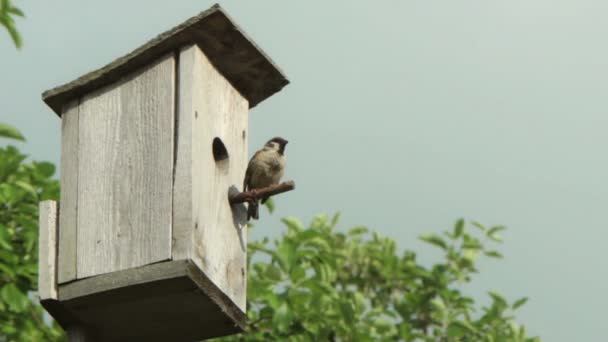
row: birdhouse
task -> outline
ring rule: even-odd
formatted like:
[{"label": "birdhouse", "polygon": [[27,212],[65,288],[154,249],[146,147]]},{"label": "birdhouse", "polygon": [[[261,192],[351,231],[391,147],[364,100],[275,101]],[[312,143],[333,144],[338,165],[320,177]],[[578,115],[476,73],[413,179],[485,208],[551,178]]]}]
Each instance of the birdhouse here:
[{"label": "birdhouse", "polygon": [[246,245],[247,239],[246,210],[243,204],[231,205],[228,198],[230,188],[241,188],[247,164],[248,111],[289,83],[282,73],[219,6],[215,5],[102,68],[44,93],[43,99],[61,119],[61,202],[41,202],[40,221],[40,295],[42,304],[64,328],[78,327],[101,341],[172,341],[195,340],[241,332],[246,322]]}]

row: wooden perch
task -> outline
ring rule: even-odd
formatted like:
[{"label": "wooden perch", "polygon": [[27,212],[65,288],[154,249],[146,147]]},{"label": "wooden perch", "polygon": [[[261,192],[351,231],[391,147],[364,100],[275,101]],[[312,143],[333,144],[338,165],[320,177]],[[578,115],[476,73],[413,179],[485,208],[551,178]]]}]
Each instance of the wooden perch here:
[{"label": "wooden perch", "polygon": [[229,196],[229,204],[236,204],[246,202],[251,202],[255,201],[260,198],[264,197],[268,197],[285,192],[290,191],[295,189],[295,181],[288,181],[279,184],[268,186],[268,187],[250,190],[246,192],[240,192]]}]

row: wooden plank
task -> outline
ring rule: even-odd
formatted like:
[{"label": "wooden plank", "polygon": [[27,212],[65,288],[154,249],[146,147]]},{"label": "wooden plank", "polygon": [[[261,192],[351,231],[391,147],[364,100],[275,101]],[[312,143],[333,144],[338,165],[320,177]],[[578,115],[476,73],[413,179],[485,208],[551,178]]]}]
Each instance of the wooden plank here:
[{"label": "wooden plank", "polygon": [[132,269],[118,271],[84,279],[60,286],[59,300],[64,301],[87,296],[137,285],[186,276],[186,271],[187,261],[171,261],[142,266]]},{"label": "wooden plank", "polygon": [[189,254],[192,231],[194,226],[192,206],[192,161],[193,157],[192,150],[192,124],[195,116],[192,100],[195,91],[192,87],[192,79],[196,71],[194,61],[193,46],[181,50],[178,58],[177,85],[176,138],[176,156],[174,170],[173,205],[173,237],[172,260],[180,260],[188,258]]},{"label": "wooden plank", "polygon": [[246,326],[246,315],[190,261],[169,261],[126,271],[119,271],[77,281],[60,286],[59,297],[64,305],[97,333],[102,341],[192,341],[241,332]]},{"label": "wooden plank", "polygon": [[[231,206],[228,201],[228,192],[231,187],[241,187],[247,164],[247,148],[248,106],[247,100],[220,74],[201,50],[196,46],[187,51],[195,59],[192,73],[192,109],[195,115],[192,125],[192,180],[194,224],[190,257],[205,273],[211,281],[239,306],[245,312],[246,292],[246,212],[243,205]],[[228,158],[218,163],[214,159],[212,145],[215,138],[219,138],[228,152]]]},{"label": "wooden plank", "polygon": [[203,48],[220,71],[249,101],[252,107],[279,91],[289,82],[284,74],[275,64],[234,22],[218,4],[166,32],[165,32],[128,54],[97,70],[91,72],[71,82],[44,92],[43,99],[57,114],[61,115],[60,111],[63,104],[71,100],[85,95],[102,87],[120,80],[127,74],[147,65],[165,54],[185,46],[196,44]]},{"label": "wooden plank", "polygon": [[57,243],[57,202],[50,200],[39,202],[39,263],[38,292],[41,301],[51,299],[57,299]]},{"label": "wooden plank", "polygon": [[60,206],[62,215],[60,215],[58,269],[58,283],[63,283],[71,281],[76,278],[76,263],[77,209],[78,187],[78,138],[79,100],[74,100],[63,109],[61,139],[61,183]]},{"label": "wooden plank", "polygon": [[173,144],[175,67],[173,55],[169,55],[130,76],[118,83],[85,96],[80,104],[79,123],[79,151],[77,265],[77,277],[82,278],[139,266],[171,258],[171,223],[173,160]]}]

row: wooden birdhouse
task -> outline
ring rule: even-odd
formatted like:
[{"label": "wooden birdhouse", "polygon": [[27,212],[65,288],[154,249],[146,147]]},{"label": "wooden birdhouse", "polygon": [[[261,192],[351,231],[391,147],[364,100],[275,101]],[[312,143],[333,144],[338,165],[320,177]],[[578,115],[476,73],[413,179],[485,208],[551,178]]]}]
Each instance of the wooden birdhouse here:
[{"label": "wooden birdhouse", "polygon": [[44,93],[43,99],[61,119],[61,203],[41,202],[40,229],[40,295],[42,304],[64,328],[77,327],[100,341],[170,341],[195,340],[241,332],[246,322],[246,211],[243,205],[229,205],[228,189],[241,188],[247,163],[248,110],[287,85],[288,81],[278,68],[246,35],[219,6],[215,5],[104,67]]}]

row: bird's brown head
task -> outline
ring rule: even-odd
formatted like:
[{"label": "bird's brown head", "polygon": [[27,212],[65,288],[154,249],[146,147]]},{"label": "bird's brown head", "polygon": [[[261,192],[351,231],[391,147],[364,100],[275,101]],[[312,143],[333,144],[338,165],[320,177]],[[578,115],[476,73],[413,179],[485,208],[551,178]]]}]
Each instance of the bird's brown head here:
[{"label": "bird's brown head", "polygon": [[280,137],[274,137],[267,142],[265,146],[269,148],[278,150],[278,151],[281,155],[284,154],[286,145],[287,145],[288,141]]}]

